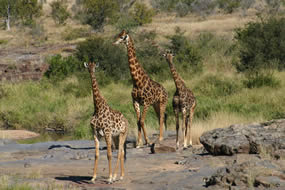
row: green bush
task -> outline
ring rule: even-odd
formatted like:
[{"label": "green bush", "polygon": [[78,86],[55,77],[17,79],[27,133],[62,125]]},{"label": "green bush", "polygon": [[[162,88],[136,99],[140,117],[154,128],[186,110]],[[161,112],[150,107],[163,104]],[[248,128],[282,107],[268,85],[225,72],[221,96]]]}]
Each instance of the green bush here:
[{"label": "green bush", "polygon": [[243,0],[218,0],[217,3],[218,3],[218,7],[223,10],[227,13],[233,13],[234,11],[235,10],[240,7],[241,1]]},{"label": "green bush", "polygon": [[132,17],[127,13],[124,14],[123,13],[117,21],[115,25],[116,28],[120,31],[124,30],[129,31],[138,26],[138,24],[134,19],[133,17]]},{"label": "green bush", "polygon": [[51,79],[56,80],[61,79],[61,80],[74,73],[80,71],[84,69],[83,62],[79,62],[74,56],[64,57],[60,56],[62,55],[57,55],[48,59],[49,69],[45,72],[45,76]]},{"label": "green bush", "polygon": [[104,77],[106,84],[111,79],[115,81],[128,80],[130,76],[129,75],[129,71],[127,57],[126,52],[122,49],[115,46],[109,41],[104,40],[103,38],[96,37],[94,38],[90,38],[85,41],[78,44],[77,48],[76,57],[82,62],[95,62],[100,64],[96,72],[101,73]]},{"label": "green bush", "polygon": [[153,10],[152,9],[148,9],[146,5],[142,3],[136,3],[134,9],[131,14],[131,15],[136,23],[140,26],[144,24],[150,23],[152,22],[152,18],[154,15],[155,14]]},{"label": "green bush", "polygon": [[182,0],[178,2],[175,7],[175,10],[178,16],[182,17],[187,15],[191,10],[191,6],[194,1],[195,0]]},{"label": "green bush", "polygon": [[166,12],[171,11],[174,9],[178,1],[179,0],[152,0],[151,3],[152,6],[157,10]]},{"label": "green bush", "polygon": [[76,9],[77,9],[76,13],[76,17],[81,20],[84,24],[86,24],[90,25],[93,29],[98,31],[102,31],[105,24],[109,22],[112,22],[113,20],[118,18],[117,16],[119,7],[118,2],[111,0],[86,0],[82,1],[76,1]]},{"label": "green bush", "polygon": [[66,20],[71,16],[67,9],[68,8],[66,0],[57,0],[50,3],[50,5],[52,9],[51,15],[56,24],[65,24]]},{"label": "green bush", "polygon": [[42,12],[42,5],[36,0],[19,0],[16,2],[17,6],[17,17],[21,19],[22,23],[23,24],[27,26],[31,26],[35,24],[35,18],[41,16]]},{"label": "green bush", "polygon": [[190,69],[190,68],[194,71],[201,71],[202,69],[202,58],[200,54],[200,52],[197,47],[195,47],[193,43],[190,43],[189,39],[186,38],[183,33],[179,28],[177,28],[175,33],[177,33],[174,35],[169,37],[170,39],[171,44],[169,48],[175,53],[175,60],[179,62],[180,67],[184,70]]},{"label": "green bush", "polygon": [[285,18],[276,18],[272,17],[266,20],[262,20],[259,22],[252,22],[248,23],[246,27],[237,29],[235,35],[236,44],[239,52],[238,55],[240,61],[234,63],[235,66],[238,72],[242,72],[247,74],[248,78],[257,78],[261,75],[271,75],[273,69],[277,67],[278,69],[283,70],[285,67],[285,42]]}]

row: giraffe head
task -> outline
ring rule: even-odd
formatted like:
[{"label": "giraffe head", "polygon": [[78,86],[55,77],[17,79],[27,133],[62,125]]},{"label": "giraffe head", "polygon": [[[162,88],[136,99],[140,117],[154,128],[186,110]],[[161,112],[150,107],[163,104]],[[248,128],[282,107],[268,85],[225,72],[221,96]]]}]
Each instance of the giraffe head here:
[{"label": "giraffe head", "polygon": [[88,62],[90,63],[84,62],[85,69],[86,68],[90,71],[88,72],[93,72],[93,74],[98,66],[99,68],[99,63],[95,64],[95,62]]},{"label": "giraffe head", "polygon": [[172,62],[174,55],[175,57],[174,52],[173,54],[170,50],[166,50],[166,52],[162,54],[168,61]]},{"label": "giraffe head", "polygon": [[127,45],[128,45],[129,40],[130,38],[128,34],[124,29],[119,35],[118,33],[118,37],[117,35],[116,40],[113,44],[118,44],[123,43]]}]

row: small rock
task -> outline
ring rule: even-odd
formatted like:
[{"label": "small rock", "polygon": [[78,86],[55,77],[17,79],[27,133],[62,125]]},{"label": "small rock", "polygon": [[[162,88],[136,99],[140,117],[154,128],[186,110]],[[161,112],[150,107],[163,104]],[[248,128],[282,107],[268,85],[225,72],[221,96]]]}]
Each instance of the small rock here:
[{"label": "small rock", "polygon": [[25,164],[24,162],[24,167],[26,168],[30,168],[31,166],[31,164],[26,162]]},{"label": "small rock", "polygon": [[150,148],[150,150],[152,154],[159,153],[163,153],[176,152],[176,149],[173,147],[168,146],[160,144],[153,143]]}]

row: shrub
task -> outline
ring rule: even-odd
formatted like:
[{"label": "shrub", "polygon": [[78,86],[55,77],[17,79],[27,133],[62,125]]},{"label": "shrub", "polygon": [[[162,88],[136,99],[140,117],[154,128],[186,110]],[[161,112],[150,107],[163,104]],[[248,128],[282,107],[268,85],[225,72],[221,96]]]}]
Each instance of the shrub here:
[{"label": "shrub", "polygon": [[98,31],[102,31],[104,26],[107,22],[108,20],[110,21],[113,19],[117,19],[116,14],[118,11],[118,4],[116,1],[110,0],[86,0],[82,1],[77,1],[77,5],[76,6],[78,10],[76,11],[77,17],[78,18],[85,24],[89,25],[94,29]]},{"label": "shrub", "polygon": [[136,3],[133,11],[131,14],[131,15],[136,23],[140,26],[144,24],[150,23],[152,22],[152,18],[154,15],[154,11],[152,9],[148,9],[146,5],[142,3]]},{"label": "shrub", "polygon": [[83,69],[83,63],[79,62],[74,56],[64,57],[61,56],[61,55],[57,55],[52,57],[48,60],[49,65],[49,69],[45,72],[45,76],[53,80],[57,80],[59,79],[61,80],[74,73]]},{"label": "shrub", "polygon": [[162,11],[172,11],[174,9],[177,2],[177,0],[152,0],[151,3],[152,6],[156,9]]},{"label": "shrub", "polygon": [[[281,3],[282,0],[266,0],[267,5],[269,10],[268,9],[270,15],[271,14],[275,14],[279,12],[280,10],[281,5],[282,1]],[[284,5],[284,0],[283,3]]]},{"label": "shrub", "polygon": [[241,87],[239,84],[232,80],[228,78],[226,78],[222,79],[216,76],[207,76],[207,77],[200,81],[198,86],[196,86],[194,91],[196,91],[206,96],[216,98],[224,96],[228,96],[240,91]]},{"label": "shrub", "polygon": [[68,41],[73,40],[75,40],[79,38],[85,37],[89,37],[90,35],[90,33],[88,29],[82,28],[72,28],[68,27],[62,35],[63,39]]},{"label": "shrub", "polygon": [[90,38],[85,41],[78,44],[77,48],[76,57],[82,62],[90,62],[88,61],[99,63],[99,68],[95,71],[105,75],[103,78],[106,78],[105,82],[110,79],[117,81],[129,79],[129,74],[128,63],[126,54],[122,49],[112,45],[112,43],[103,39],[103,38],[96,37],[94,38]]},{"label": "shrub", "polygon": [[123,29],[129,31],[138,26],[137,22],[135,21],[133,17],[131,17],[127,12],[126,14],[122,14],[116,23],[115,26],[119,31],[122,31]]},{"label": "shrub", "polygon": [[19,0],[16,2],[17,6],[17,16],[21,19],[23,24],[28,26],[32,26],[35,22],[35,17],[39,17],[42,13],[42,5],[36,0]]},{"label": "shrub", "polygon": [[280,86],[280,81],[275,78],[274,77],[273,75],[265,74],[261,74],[255,77],[248,77],[247,80],[244,80],[243,83],[247,88],[258,88],[264,86],[274,87],[275,88]]},{"label": "shrub", "polygon": [[182,0],[184,1],[180,1],[176,4],[175,9],[176,12],[178,16],[182,17],[187,15],[190,11],[191,9],[191,5],[194,0]]},{"label": "shrub", "polygon": [[210,0],[195,0],[191,5],[191,11],[197,14],[204,16],[211,14],[214,12],[216,5],[216,1]]},{"label": "shrub", "polygon": [[55,23],[60,24],[65,24],[66,20],[70,17],[70,13],[68,12],[67,7],[68,7],[67,4],[66,0],[57,0],[50,3],[51,9],[52,7],[52,11],[51,13],[52,17],[55,22]]},{"label": "shrub", "polygon": [[175,60],[176,60],[181,64],[179,64],[183,69],[184,70],[190,68],[188,67],[192,67],[195,71],[201,71],[202,67],[202,58],[199,51],[198,50],[194,45],[189,42],[189,41],[184,35],[180,28],[176,28],[176,30],[175,35],[169,37],[171,42],[170,48],[176,55]]},{"label": "shrub", "polygon": [[280,69],[285,69],[285,42],[285,18],[276,18],[272,17],[267,20],[261,20],[261,22],[251,22],[244,28],[240,28],[236,30],[235,36],[236,44],[238,48],[239,53],[238,54],[240,61],[235,63],[234,64],[238,72],[246,73],[248,78],[257,78],[261,75],[271,75],[272,72],[268,72],[276,67]]},{"label": "shrub", "polygon": [[43,24],[39,23],[35,23],[31,25],[31,29],[30,33],[34,38],[35,39],[39,42],[42,42],[47,40],[48,38],[45,32],[45,29]]},{"label": "shrub", "polygon": [[218,0],[217,3],[218,3],[218,7],[223,10],[227,13],[231,13],[234,12],[235,9],[239,8],[242,0]]}]

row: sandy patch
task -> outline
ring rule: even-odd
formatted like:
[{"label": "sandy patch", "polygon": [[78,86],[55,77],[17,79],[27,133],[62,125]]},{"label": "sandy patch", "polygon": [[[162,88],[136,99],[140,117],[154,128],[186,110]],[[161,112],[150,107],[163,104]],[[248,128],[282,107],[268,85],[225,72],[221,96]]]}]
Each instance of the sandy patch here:
[{"label": "sandy patch", "polygon": [[11,139],[15,140],[26,139],[36,137],[40,135],[37,133],[25,130],[0,130],[0,139]]}]

